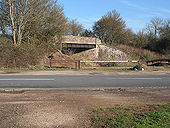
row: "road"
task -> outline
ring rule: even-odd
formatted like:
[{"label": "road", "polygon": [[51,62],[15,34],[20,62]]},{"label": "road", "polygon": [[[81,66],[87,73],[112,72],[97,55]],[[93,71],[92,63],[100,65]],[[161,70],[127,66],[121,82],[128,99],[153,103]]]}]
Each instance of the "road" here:
[{"label": "road", "polygon": [[126,88],[151,87],[170,87],[170,75],[168,74],[164,74],[162,75],[127,75],[111,76],[107,76],[103,75],[99,76],[94,75],[86,76],[81,76],[53,75],[11,75],[5,76],[7,75],[1,75],[0,78],[0,88],[62,88],[111,88]]}]

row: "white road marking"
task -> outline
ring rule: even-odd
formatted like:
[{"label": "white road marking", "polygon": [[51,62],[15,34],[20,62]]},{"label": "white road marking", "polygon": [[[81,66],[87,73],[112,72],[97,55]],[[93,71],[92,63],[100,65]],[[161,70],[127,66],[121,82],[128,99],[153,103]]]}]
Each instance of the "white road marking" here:
[{"label": "white road marking", "polygon": [[54,81],[56,79],[0,79],[0,81]]},{"label": "white road marking", "polygon": [[164,78],[111,78],[114,80],[162,80]]},{"label": "white road marking", "polygon": [[[55,79],[0,79],[0,81],[55,81]],[[110,80],[161,80],[164,78],[110,78]]]}]

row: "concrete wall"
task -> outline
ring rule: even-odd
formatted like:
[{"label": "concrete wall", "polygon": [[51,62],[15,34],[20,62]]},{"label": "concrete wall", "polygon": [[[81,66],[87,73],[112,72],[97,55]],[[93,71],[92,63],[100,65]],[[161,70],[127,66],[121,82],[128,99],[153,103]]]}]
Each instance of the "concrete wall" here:
[{"label": "concrete wall", "polygon": [[96,38],[88,37],[82,37],[76,36],[72,36],[68,35],[70,36],[64,36],[63,39],[64,37],[63,43],[71,43],[84,44],[101,44],[101,40]]}]

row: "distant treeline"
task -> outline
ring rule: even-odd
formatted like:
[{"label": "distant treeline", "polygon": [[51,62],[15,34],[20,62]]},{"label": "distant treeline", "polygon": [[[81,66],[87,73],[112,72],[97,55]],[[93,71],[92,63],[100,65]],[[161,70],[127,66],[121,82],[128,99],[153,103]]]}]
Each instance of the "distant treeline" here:
[{"label": "distant treeline", "polygon": [[120,18],[120,14],[114,10],[110,12],[109,12],[96,22],[95,23],[92,29],[93,30],[86,30],[81,34],[84,36],[95,37],[99,38],[105,43],[109,45],[115,45],[124,44],[132,46],[143,49],[147,49],[153,51],[163,54],[164,54],[170,57],[170,19],[162,20],[164,19],[158,18],[152,18],[150,22],[151,23],[148,23],[144,29],[139,31],[140,32],[135,33],[131,30],[127,28],[125,22],[121,16]]}]

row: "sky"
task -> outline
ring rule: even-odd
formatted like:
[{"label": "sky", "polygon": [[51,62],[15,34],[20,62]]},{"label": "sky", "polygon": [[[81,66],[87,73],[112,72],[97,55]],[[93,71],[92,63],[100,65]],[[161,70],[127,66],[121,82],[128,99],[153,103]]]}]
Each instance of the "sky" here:
[{"label": "sky", "polygon": [[95,21],[96,22],[97,21],[108,12],[114,10],[116,10],[125,21],[128,28],[132,29],[135,33],[136,32],[145,28],[146,24],[149,23],[152,18],[157,17],[161,18],[166,19],[170,18],[170,0],[58,0],[59,4],[64,7],[64,10],[65,16],[69,18],[70,20],[75,19],[80,23],[87,29],[91,29]]}]

